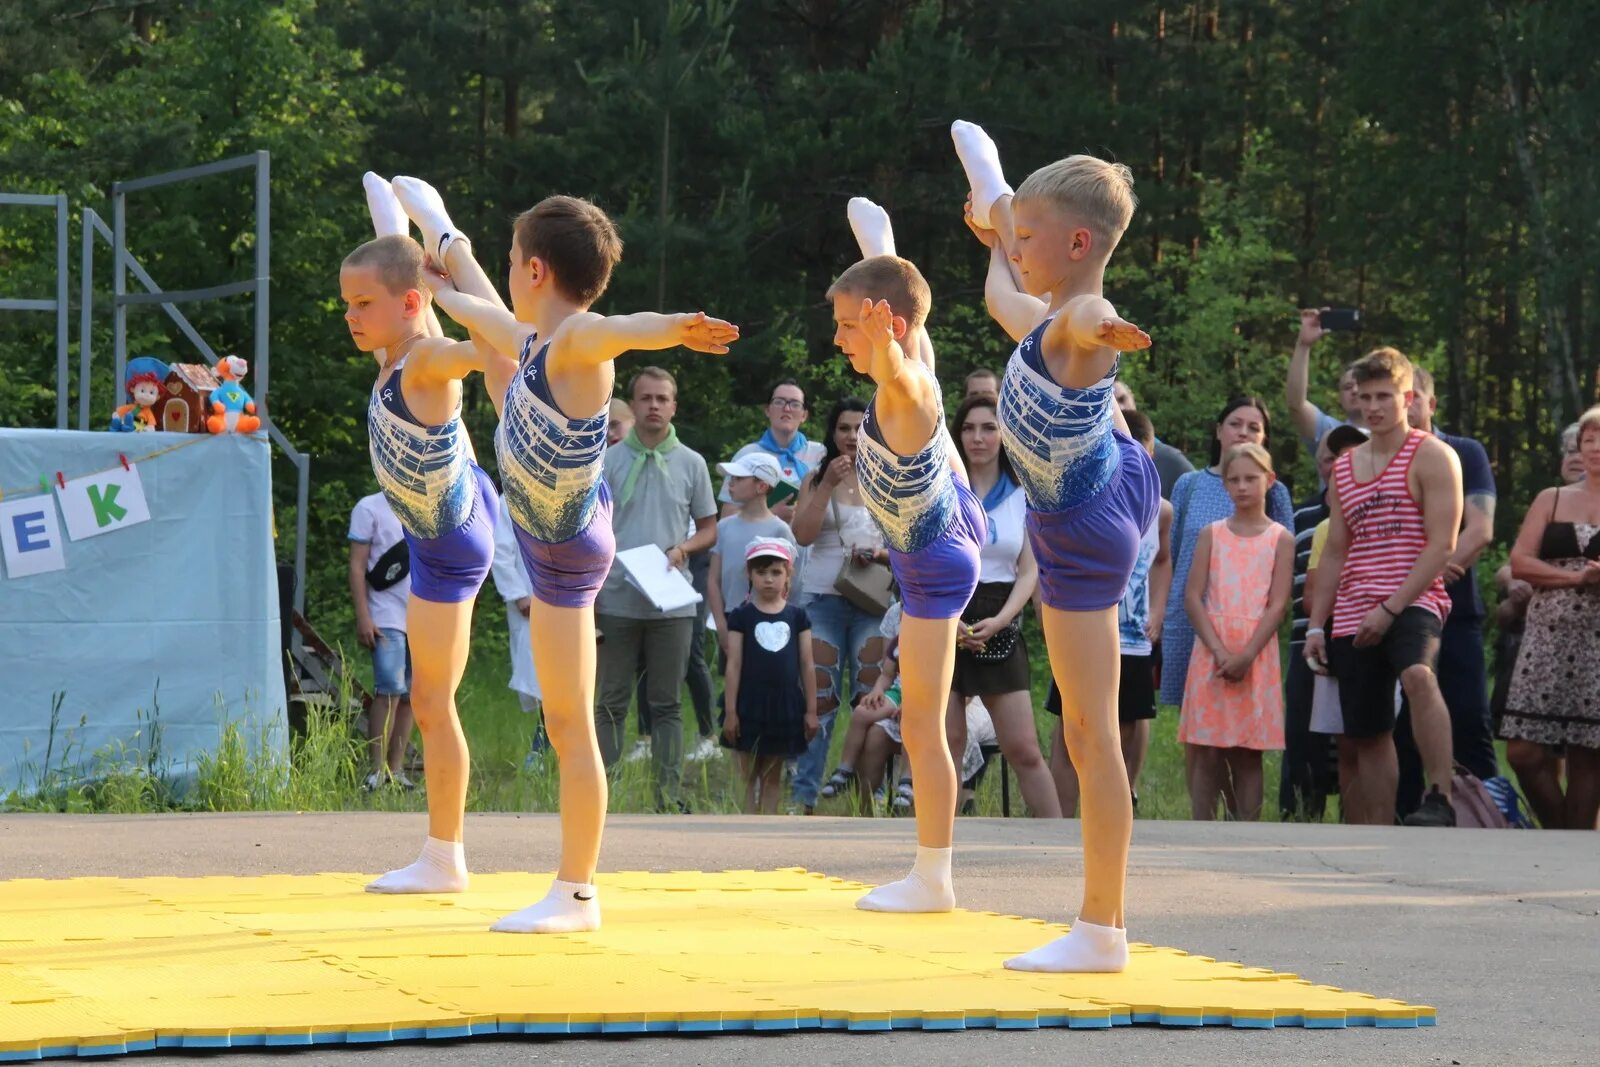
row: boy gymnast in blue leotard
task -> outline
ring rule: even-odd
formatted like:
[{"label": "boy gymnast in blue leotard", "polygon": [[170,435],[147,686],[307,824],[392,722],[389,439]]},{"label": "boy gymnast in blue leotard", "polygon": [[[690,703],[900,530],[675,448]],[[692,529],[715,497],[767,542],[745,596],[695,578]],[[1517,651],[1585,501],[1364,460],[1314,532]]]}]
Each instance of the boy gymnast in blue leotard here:
[{"label": "boy gymnast in blue leotard", "polygon": [[903,602],[900,673],[902,689],[901,732],[917,785],[917,858],[907,878],[876,888],[857,901],[863,910],[895,912],[942,912],[955,907],[951,863],[957,780],[943,725],[954,665],[956,627],[978,581],[980,549],[988,531],[985,518],[954,455],[943,419],[942,394],[932,372],[924,325],[931,301],[928,285],[913,263],[893,255],[872,255],[842,273],[829,290],[836,326],[835,341],[857,372],[871,376],[877,387],[864,421],[856,460],[862,499],[883,533]]},{"label": "boy gymnast in blue leotard", "polygon": [[738,336],[737,326],[702,314],[603,316],[588,310],[604,291],[621,254],[621,242],[609,217],[589,201],[567,196],[549,197],[517,217],[510,256],[510,309],[505,308],[430,185],[404,176],[393,182],[401,202],[422,231],[436,267],[426,275],[439,307],[503,360],[487,368],[485,381],[501,419],[495,443],[509,510],[533,589],[530,611],[531,646],[544,694],[546,729],[560,765],[561,856],[555,881],[545,898],[495,923],[494,931],[521,933],[564,933],[598,929],[601,912],[594,880],[608,794],[594,722],[595,650],[594,599],[610,568],[615,549],[611,528],[611,503],[601,471],[616,358],[632,350],[660,350],[682,345],[697,351],[723,354]]},{"label": "boy gymnast in blue leotard", "polygon": [[1087,156],[1071,156],[1035,171],[1014,195],[1005,183],[994,144],[980,128],[958,121],[951,132],[971,186],[967,223],[991,252],[985,295],[993,318],[1018,342],[1001,383],[999,410],[1003,440],[1027,495],[1029,537],[1039,568],[1042,623],[1053,673],[1063,696],[1063,737],[1082,786],[1084,901],[1068,935],[1005,963],[1011,969],[1064,972],[1113,972],[1125,969],[1128,957],[1124,910],[1126,868],[1132,823],[1131,792],[1120,751],[1117,712],[1120,659],[1116,609],[1134,565],[1143,531],[1155,520],[1160,499],[1157,475],[1149,455],[1130,438],[1111,396],[1121,352],[1149,347],[1149,335],[1120,317],[1102,294],[1105,265],[1132,218],[1135,202],[1128,168]]}]

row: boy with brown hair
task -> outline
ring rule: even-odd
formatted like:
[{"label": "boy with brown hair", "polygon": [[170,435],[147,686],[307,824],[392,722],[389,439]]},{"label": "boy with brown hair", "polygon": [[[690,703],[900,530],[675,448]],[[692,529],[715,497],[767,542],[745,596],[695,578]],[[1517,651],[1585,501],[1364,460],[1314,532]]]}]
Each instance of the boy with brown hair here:
[{"label": "boy with brown hair", "polygon": [[595,652],[594,600],[610,569],[614,550],[610,494],[601,476],[617,357],[633,350],[661,350],[683,345],[702,352],[726,353],[738,327],[700,313],[603,316],[589,309],[605,290],[623,247],[612,221],[595,204],[570,196],[551,196],[521,214],[515,222],[510,259],[511,309],[506,309],[431,185],[403,176],[394,180],[396,195],[420,230],[435,266],[426,276],[440,307],[497,354],[484,376],[501,420],[495,443],[508,504],[533,589],[529,620],[536,668],[544,691],[547,732],[560,762],[561,856],[555,882],[546,898],[494,924],[503,932],[574,932],[599,928],[600,914],[594,882],[608,793],[594,722]]}]

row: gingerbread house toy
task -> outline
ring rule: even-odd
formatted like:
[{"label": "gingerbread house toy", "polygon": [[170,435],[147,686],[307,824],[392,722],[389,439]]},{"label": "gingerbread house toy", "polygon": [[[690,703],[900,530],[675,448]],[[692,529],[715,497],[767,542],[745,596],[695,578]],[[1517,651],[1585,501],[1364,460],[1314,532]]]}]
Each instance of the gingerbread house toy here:
[{"label": "gingerbread house toy", "polygon": [[164,432],[207,433],[206,417],[210,412],[210,394],[222,385],[211,368],[204,364],[186,363],[174,363],[165,380],[162,396],[153,409],[159,428]]}]

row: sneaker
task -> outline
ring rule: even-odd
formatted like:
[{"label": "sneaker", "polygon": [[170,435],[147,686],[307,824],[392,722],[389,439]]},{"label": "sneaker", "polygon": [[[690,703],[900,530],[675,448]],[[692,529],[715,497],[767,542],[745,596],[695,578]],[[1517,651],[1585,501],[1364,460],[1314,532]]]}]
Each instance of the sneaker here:
[{"label": "sneaker", "polygon": [[887,798],[886,791],[886,787],[880,785],[872,794],[872,814],[877,815],[883,811]]},{"label": "sneaker", "polygon": [[393,784],[405,791],[412,791],[417,788],[417,784],[403,773],[399,773],[392,776],[391,780]]},{"label": "sneaker", "polygon": [[365,779],[362,786],[363,791],[370,793],[376,791],[383,783],[382,777],[376,772],[372,772]]},{"label": "sneaker", "polygon": [[1404,825],[1416,827],[1456,827],[1456,813],[1449,800],[1435,786],[1430,789],[1418,808],[1403,820]]},{"label": "sneaker", "polygon": [[898,785],[895,795],[892,801],[892,808],[897,813],[905,813],[911,811],[914,805],[913,787],[911,781],[901,780]]},{"label": "sneaker", "polygon": [[685,756],[687,762],[703,762],[721,757],[721,748],[712,737],[702,736],[697,743]]},{"label": "sneaker", "polygon": [[651,758],[652,751],[650,739],[646,737],[638,740],[633,749],[629,752],[624,761],[630,763],[645,761]]},{"label": "sneaker", "polygon": [[854,779],[854,772],[841,767],[835,771],[829,779],[821,788],[819,795],[823,798],[832,798],[846,792]]}]

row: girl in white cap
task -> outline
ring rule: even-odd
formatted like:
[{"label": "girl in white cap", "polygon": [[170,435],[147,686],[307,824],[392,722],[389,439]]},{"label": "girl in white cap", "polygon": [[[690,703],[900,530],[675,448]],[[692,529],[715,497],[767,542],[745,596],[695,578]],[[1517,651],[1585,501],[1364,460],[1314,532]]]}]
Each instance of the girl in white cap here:
[{"label": "girl in white cap", "polygon": [[799,756],[819,730],[810,620],[803,609],[786,604],[793,573],[794,549],[787,540],[763,537],[752,542],[744,553],[751,594],[746,602],[727,613],[727,663],[724,698],[723,743],[737,753],[740,776],[745,785],[744,812],[776,814],[780,790],[784,762]]}]

